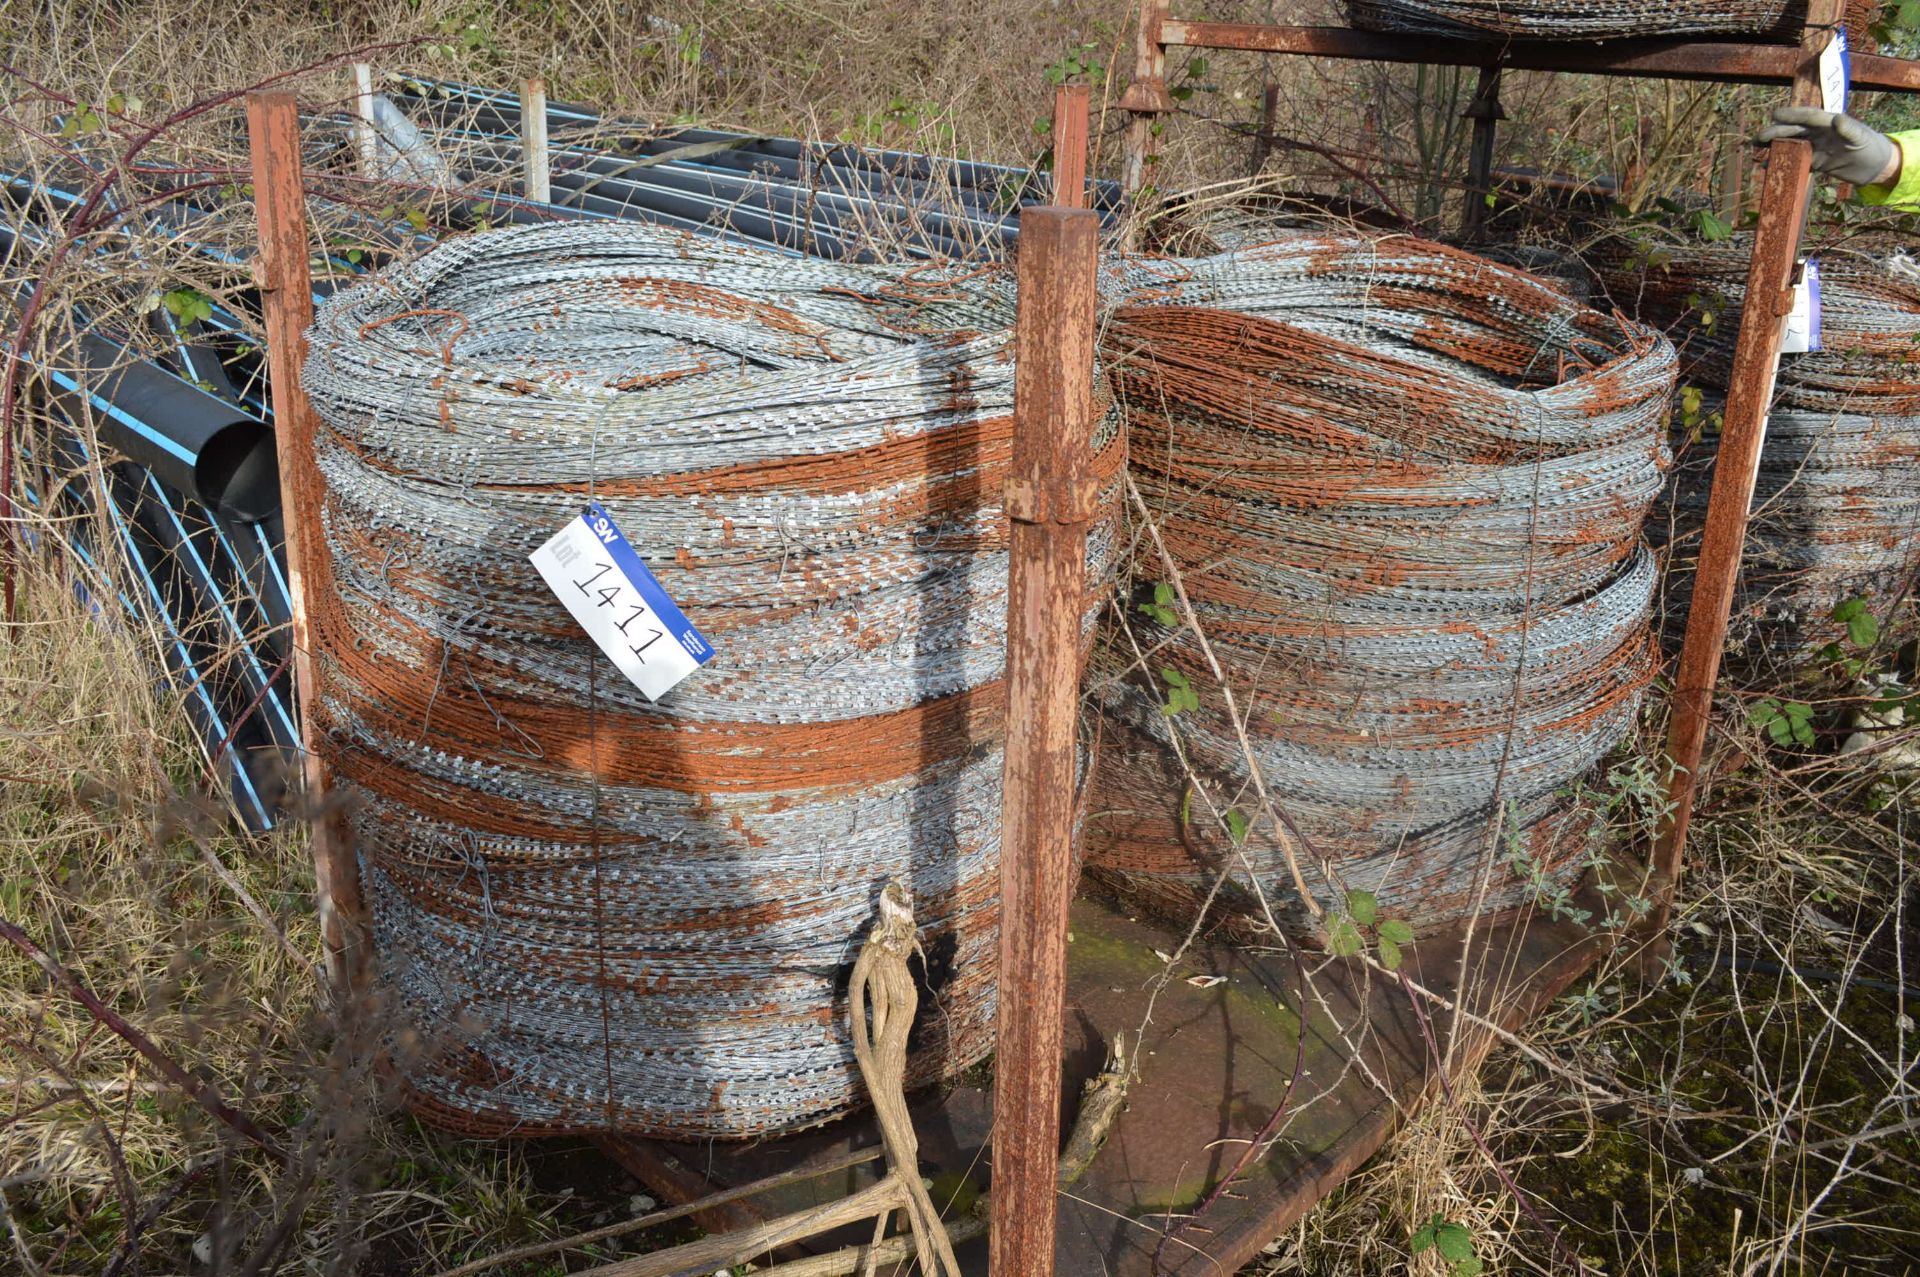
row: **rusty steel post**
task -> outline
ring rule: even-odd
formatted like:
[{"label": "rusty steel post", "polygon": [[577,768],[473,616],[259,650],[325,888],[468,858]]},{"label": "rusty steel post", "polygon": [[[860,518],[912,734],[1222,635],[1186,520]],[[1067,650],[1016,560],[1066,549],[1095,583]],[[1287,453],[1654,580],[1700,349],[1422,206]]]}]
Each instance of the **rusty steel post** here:
[{"label": "rusty steel post", "polygon": [[316,688],[308,598],[317,580],[331,579],[318,558],[324,485],[314,454],[315,420],[301,380],[313,307],[297,103],[291,91],[249,93],[247,111],[259,241],[257,281],[262,297],[286,539],[287,574],[292,607],[292,669],[301,736],[302,770],[316,880],[316,899],[330,976],[337,991],[358,988],[366,970],[364,910],[351,836],[343,814],[330,799],[331,771],[316,749]]},{"label": "rusty steel post", "polygon": [[[1668,809],[1656,834],[1652,868],[1654,907],[1646,921],[1646,935],[1656,953],[1670,918],[1679,878],[1741,558],[1788,313],[1792,305],[1792,280],[1809,197],[1811,150],[1804,142],[1782,142],[1771,144],[1726,402],[1724,419],[1672,703],[1666,754],[1673,769],[1668,786]],[[1818,58],[1840,20],[1842,0],[1812,0],[1792,96],[1796,106],[1819,104]]]},{"label": "rusty steel post", "polygon": [[[1712,41],[1688,42],[1654,38],[1520,42],[1368,32],[1344,27],[1317,27],[1187,21],[1166,17],[1160,24],[1159,48],[1189,47],[1399,63],[1479,67],[1494,60],[1507,69],[1728,83],[1791,84],[1801,64],[1801,53],[1794,46]],[[1920,61],[1857,53],[1852,56],[1852,79],[1855,89],[1920,92]]]},{"label": "rusty steel post", "polygon": [[1051,128],[1052,144],[1053,206],[1066,208],[1085,208],[1087,203],[1086,189],[1089,130],[1090,89],[1086,84],[1060,86],[1057,90]]},{"label": "rusty steel post", "polygon": [[1162,24],[1168,20],[1169,0],[1141,0],[1133,77],[1118,106],[1131,115],[1123,152],[1122,189],[1129,197],[1137,194],[1149,184],[1149,171],[1157,157],[1161,117],[1175,108],[1164,79],[1166,45],[1162,39]]},{"label": "rusty steel post", "polygon": [[1029,207],[1020,214],[1014,437],[1005,505],[1012,524],[1008,611],[1007,706],[993,1155],[990,1272],[995,1277],[1048,1277],[1054,1261],[1068,911],[1074,887],[1072,841],[1086,529],[1098,510],[1098,486],[1090,472],[1099,220],[1091,210]]}]

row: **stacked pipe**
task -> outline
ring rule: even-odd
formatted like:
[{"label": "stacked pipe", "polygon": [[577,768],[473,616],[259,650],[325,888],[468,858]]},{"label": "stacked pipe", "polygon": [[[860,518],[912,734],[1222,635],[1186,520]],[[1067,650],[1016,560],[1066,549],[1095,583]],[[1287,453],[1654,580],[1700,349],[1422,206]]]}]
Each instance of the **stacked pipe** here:
[{"label": "stacked pipe", "polygon": [[[352,796],[381,974],[408,1031],[436,1047],[413,1078],[423,1111],[472,1133],[613,1129],[682,1137],[762,1135],[829,1119],[858,1103],[841,983],[883,884],[897,878],[914,892],[933,985],[908,1074],[917,1085],[975,1061],[991,1046],[1007,548],[999,495],[1010,444],[1012,296],[1000,271],[952,275],[806,262],[612,221],[468,235],[336,297],[319,311],[306,380],[321,421],[328,561],[315,587],[320,726],[338,778]],[[655,705],[613,673],[526,560],[591,499],[603,504],[718,655]],[[1116,540],[1109,525],[1090,540],[1089,630]],[[1122,449],[1108,430],[1099,464],[1115,492]]]},{"label": "stacked pipe", "polygon": [[[1537,887],[1575,872],[1584,848],[1580,813],[1560,793],[1628,733],[1654,661],[1648,621],[1655,571],[1641,528],[1667,462],[1662,429],[1676,358],[1656,332],[1582,308],[1543,280],[1417,240],[1300,233],[1261,248],[1140,268],[1105,340],[1130,428],[1130,465],[1241,710],[1234,721],[1195,634],[1153,605],[1134,618],[1137,643],[1106,648],[1096,686],[1118,746],[1103,762],[1094,809],[1106,815],[1087,857],[1093,874],[1127,895],[1190,904],[1224,865],[1245,893],[1256,880],[1276,910],[1293,898],[1284,854],[1292,842],[1314,892],[1363,888],[1427,921],[1523,905]],[[1208,833],[1175,746],[1219,807],[1239,807],[1256,831],[1238,852]],[[1252,788],[1250,753],[1294,836],[1273,829]]]},{"label": "stacked pipe", "polygon": [[[1032,170],[849,145],[608,120],[585,108],[549,102],[546,115],[554,144],[550,178],[555,204],[605,216],[634,217],[829,259],[876,260],[889,255],[958,259],[1000,256],[1017,237],[1019,207],[1049,198],[1048,181]],[[445,81],[402,79],[386,90],[435,144],[483,180],[511,182],[523,169],[521,104],[516,95]],[[1091,184],[1093,203],[1110,223],[1118,215],[1119,189],[1108,181]]]},{"label": "stacked pipe", "polygon": [[[159,358],[145,360],[133,351],[134,335],[76,311],[71,343],[48,343],[28,352],[49,417],[48,429],[17,436],[24,462],[42,481],[26,481],[21,495],[46,515],[71,521],[65,542],[96,605],[152,636],[210,769],[232,796],[234,813],[247,828],[272,826],[296,735],[284,693],[285,626],[289,604],[274,556],[278,495],[271,428],[240,405],[217,362],[162,310],[153,316]],[[47,243],[42,229],[25,221],[0,228],[0,259],[16,277],[28,277]]]},{"label": "stacked pipe", "polygon": [[[1847,625],[1832,614],[1851,599],[1863,599],[1877,613],[1907,596],[1920,560],[1920,349],[1920,276],[1905,236],[1828,228],[1809,240],[1821,281],[1822,350],[1783,356],[1766,433],[1733,615],[1737,667],[1757,661],[1756,675],[1844,639]],[[1743,307],[1750,236],[1743,233],[1721,243],[1654,243],[1619,237],[1590,255],[1613,301],[1673,333],[1692,390],[1674,414],[1679,466],[1651,527],[1669,552],[1664,632],[1676,646],[1684,626],[1717,451],[1716,407],[1725,392]]]}]

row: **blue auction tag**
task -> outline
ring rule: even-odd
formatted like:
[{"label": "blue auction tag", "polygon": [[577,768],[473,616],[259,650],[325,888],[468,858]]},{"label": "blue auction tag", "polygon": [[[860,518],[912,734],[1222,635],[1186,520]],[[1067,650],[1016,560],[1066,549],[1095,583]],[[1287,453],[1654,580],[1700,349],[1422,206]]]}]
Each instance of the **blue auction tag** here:
[{"label": "blue auction tag", "polygon": [[528,557],[551,589],[621,672],[654,702],[714,656],[712,648],[663,589],[602,506],[592,502],[585,513],[568,524]]},{"label": "blue auction tag", "polygon": [[1847,108],[1851,75],[1851,64],[1849,44],[1846,29],[1842,25],[1820,54],[1818,61],[1818,70],[1823,110],[1844,114]]},{"label": "blue auction tag", "polygon": [[1781,349],[1783,354],[1816,352],[1822,349],[1821,279],[1818,259],[1807,259],[1800,277],[1794,284],[1792,309],[1786,319]]}]

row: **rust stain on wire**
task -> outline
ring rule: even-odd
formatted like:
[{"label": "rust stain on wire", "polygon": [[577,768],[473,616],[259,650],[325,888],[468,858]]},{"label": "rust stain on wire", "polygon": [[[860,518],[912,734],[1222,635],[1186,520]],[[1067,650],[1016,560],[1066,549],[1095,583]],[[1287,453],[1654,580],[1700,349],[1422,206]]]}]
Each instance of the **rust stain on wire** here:
[{"label": "rust stain on wire", "polygon": [[[1806,0],[1680,0],[1679,4],[1657,0],[1532,0],[1518,5],[1507,0],[1345,0],[1352,26],[1365,30],[1483,39],[1497,37],[1554,41],[1698,35],[1746,35],[1783,43],[1797,40],[1807,20]],[[1870,51],[1874,46],[1869,32],[1878,14],[1877,0],[1847,0],[1845,24],[1856,49]]]},{"label": "rust stain on wire", "polygon": [[[1519,846],[1550,881],[1579,868],[1584,820],[1560,794],[1627,731],[1654,666],[1648,619],[1655,570],[1641,528],[1667,462],[1663,428],[1676,357],[1657,332],[1580,307],[1548,283],[1460,252],[1409,239],[1302,234],[1226,256],[1142,265],[1105,339],[1128,418],[1132,472],[1159,520],[1202,623],[1235,684],[1265,781],[1344,881],[1429,920],[1523,903],[1533,888],[1507,858]],[[1109,812],[1088,854],[1091,869],[1126,893],[1186,904],[1211,876],[1173,812],[1180,787],[1162,748],[1176,732],[1225,805],[1250,805],[1245,764],[1190,632],[1144,625],[1156,685],[1169,669],[1201,691],[1201,706],[1172,716],[1113,649],[1098,686],[1122,746],[1103,762],[1094,810]],[[1255,872],[1277,900],[1286,878],[1277,847],[1256,837],[1248,846]],[[1513,806],[1512,845],[1489,846],[1493,810]]]},{"label": "rust stain on wire", "polygon": [[[1731,629],[1735,670],[1762,679],[1847,636],[1847,626],[1831,614],[1846,601],[1863,598],[1875,615],[1909,597],[1920,562],[1920,269],[1909,237],[1870,226],[1815,229],[1806,246],[1820,264],[1823,350],[1783,356],[1759,470]],[[1682,355],[1687,380],[1702,393],[1693,409],[1675,408],[1677,471],[1650,526],[1670,555],[1663,608],[1666,639],[1677,646],[1691,594],[1693,560],[1704,525],[1718,439],[1711,427],[1731,368],[1732,342],[1741,322],[1750,236],[1743,233],[1719,243],[1608,240],[1589,256],[1607,293],[1646,321],[1668,329]]]},{"label": "rust stain on wire", "polygon": [[[355,813],[383,988],[416,1049],[415,1102],[438,1123],[481,1134],[616,1129],[681,1138],[763,1136],[831,1119],[863,1102],[846,1025],[844,980],[885,882],[909,883],[922,924],[930,991],[908,1068],[908,1085],[928,1084],[990,1050],[995,981],[1007,528],[999,502],[1010,453],[1013,296],[1003,271],[940,273],[802,261],[625,223],[576,223],[470,235],[336,297],[317,316],[307,377],[323,430],[329,577],[315,589],[326,745]],[[602,502],[718,655],[655,706],[604,663],[526,559],[591,499]],[[1103,592],[1116,544],[1111,510],[1090,539],[1089,588]],[[1098,471],[1115,494],[1123,448],[1108,429]]]}]

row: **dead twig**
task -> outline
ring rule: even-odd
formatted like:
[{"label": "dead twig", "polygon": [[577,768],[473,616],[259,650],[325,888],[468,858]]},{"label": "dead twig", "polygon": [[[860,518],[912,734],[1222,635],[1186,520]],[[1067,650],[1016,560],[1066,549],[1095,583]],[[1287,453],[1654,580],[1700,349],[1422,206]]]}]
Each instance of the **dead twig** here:
[{"label": "dead twig", "polygon": [[255,1122],[229,1105],[212,1087],[192,1075],[135,1026],[97,997],[78,977],[57,962],[11,921],[0,917],[0,936],[36,963],[52,981],[80,1003],[94,1018],[129,1044],[171,1083],[178,1087],[217,1120],[283,1165],[290,1163],[287,1153]]}]

